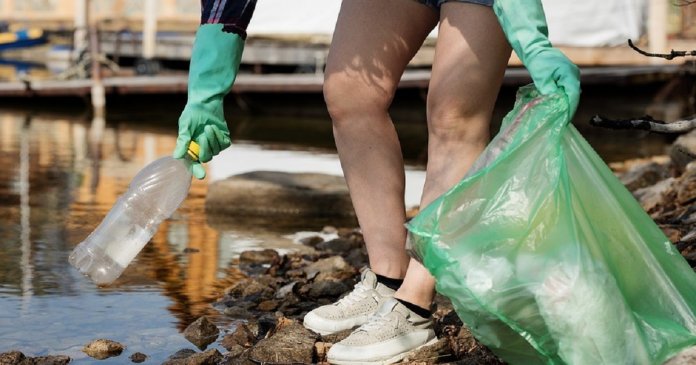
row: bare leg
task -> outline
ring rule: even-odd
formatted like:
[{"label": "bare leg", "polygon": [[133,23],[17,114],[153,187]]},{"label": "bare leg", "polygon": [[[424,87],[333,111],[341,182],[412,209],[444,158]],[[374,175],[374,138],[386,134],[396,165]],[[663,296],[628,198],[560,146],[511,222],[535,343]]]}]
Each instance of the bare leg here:
[{"label": "bare leg", "polygon": [[[426,206],[460,180],[488,143],[490,119],[511,50],[491,8],[467,3],[447,2],[441,7],[440,24],[427,105],[429,135],[426,180],[421,200],[421,208]],[[404,282],[395,296],[425,308],[430,306],[433,298],[435,281],[425,268],[415,260],[411,260]]]},{"label": "bare leg", "polygon": [[405,235],[404,170],[399,141],[388,112],[397,85],[406,66],[438,20],[435,12],[414,1],[398,0],[343,0],[328,60],[324,88],[324,96],[333,121],[334,135],[339,156],[366,244],[372,270],[378,274],[394,278],[404,277],[410,259],[404,249]]}]

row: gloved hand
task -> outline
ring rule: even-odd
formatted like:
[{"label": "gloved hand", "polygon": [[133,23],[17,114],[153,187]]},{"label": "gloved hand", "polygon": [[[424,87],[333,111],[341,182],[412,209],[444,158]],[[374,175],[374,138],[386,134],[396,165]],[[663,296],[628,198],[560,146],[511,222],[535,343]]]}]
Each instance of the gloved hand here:
[{"label": "gloved hand", "polygon": [[223,24],[203,24],[199,28],[195,38],[191,59],[189,74],[187,103],[179,119],[179,129],[177,143],[173,153],[173,158],[185,158],[190,141],[194,141],[200,146],[199,161],[194,163],[192,167],[192,174],[199,179],[203,179],[206,175],[205,170],[201,164],[209,161],[221,151],[230,146],[230,136],[224,116],[223,109],[223,98],[230,90],[235,80],[238,70],[244,45],[244,41],[238,34],[222,32]]},{"label": "gloved hand", "polygon": [[569,121],[573,116],[578,106],[580,93],[579,69],[559,49],[552,47],[548,37],[548,30],[542,5],[540,0],[494,0],[493,9],[510,44],[529,72],[535,85],[541,94],[551,94],[561,89],[568,98],[569,106]]}]

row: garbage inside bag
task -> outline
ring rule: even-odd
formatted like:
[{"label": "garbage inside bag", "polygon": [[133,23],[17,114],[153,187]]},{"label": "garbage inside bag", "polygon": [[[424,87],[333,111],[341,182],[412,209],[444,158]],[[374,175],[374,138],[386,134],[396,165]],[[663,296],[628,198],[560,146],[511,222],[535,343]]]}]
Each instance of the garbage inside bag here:
[{"label": "garbage inside bag", "polygon": [[410,232],[409,248],[437,280],[437,291],[451,299],[458,314],[478,339],[504,360],[512,364],[659,364],[686,347],[696,344],[696,275],[670,242],[567,119],[567,100],[561,95],[540,96],[531,85],[520,89],[514,109],[505,118],[500,131],[462,181],[424,209],[406,225]]}]

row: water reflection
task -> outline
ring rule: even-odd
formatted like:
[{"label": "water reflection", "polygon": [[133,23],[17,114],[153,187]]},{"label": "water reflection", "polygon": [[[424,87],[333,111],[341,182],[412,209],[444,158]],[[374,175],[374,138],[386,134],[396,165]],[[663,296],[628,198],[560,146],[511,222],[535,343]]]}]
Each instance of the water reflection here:
[{"label": "water reflection", "polygon": [[[57,119],[31,118],[20,115],[5,114],[0,117],[0,161],[6,172],[0,176],[0,276],[0,352],[17,348],[30,355],[65,353],[81,361],[87,361],[79,350],[86,342],[100,336],[122,341],[136,351],[144,351],[159,361],[188,343],[178,333],[195,319],[204,314],[215,315],[210,303],[219,297],[221,291],[244,276],[228,263],[243,248],[266,246],[294,249],[299,246],[286,236],[302,228],[302,221],[290,228],[282,227],[275,229],[267,221],[252,225],[215,229],[208,225],[204,209],[207,181],[194,181],[188,199],[172,218],[164,222],[156,234],[136,260],[111,287],[97,288],[68,265],[67,258],[72,248],[95,228],[140,168],[159,157],[171,153],[175,143],[175,131],[134,125],[109,126],[102,117],[90,121]],[[156,333],[167,341],[138,338],[143,333]],[[318,160],[326,160],[327,154],[314,154]]]}]

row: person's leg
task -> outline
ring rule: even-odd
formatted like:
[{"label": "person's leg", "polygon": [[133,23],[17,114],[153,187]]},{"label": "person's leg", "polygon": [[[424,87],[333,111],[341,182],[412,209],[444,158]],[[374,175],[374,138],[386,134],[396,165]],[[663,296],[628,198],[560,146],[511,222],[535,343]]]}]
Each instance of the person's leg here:
[{"label": "person's leg", "polygon": [[322,306],[311,311],[304,317],[304,326],[322,335],[362,325],[374,314],[382,303],[392,298],[407,269],[409,259],[404,249],[405,238],[404,169],[400,146],[395,129],[388,114],[388,109],[403,71],[437,21],[437,13],[415,1],[407,0],[343,0],[325,72],[324,94],[329,112],[333,120],[335,141],[352,200],[366,243],[371,270],[366,270],[352,291],[334,304]]},{"label": "person's leg", "polygon": [[437,21],[437,13],[415,1],[397,0],[345,0],[342,4],[328,59],[324,88],[324,96],[333,121],[335,141],[352,200],[366,243],[371,269],[377,274],[398,280],[404,276],[409,260],[404,248],[405,237],[404,178],[403,160],[397,135],[388,113],[388,109],[403,71]]},{"label": "person's leg", "polygon": [[[421,207],[425,207],[459,181],[488,143],[490,119],[511,50],[491,7],[453,1],[444,3],[441,8],[440,25],[427,102],[428,128],[429,132],[426,180],[421,200]],[[425,268],[415,260],[411,260],[404,281],[395,297],[428,309],[433,299],[435,281]]]}]

